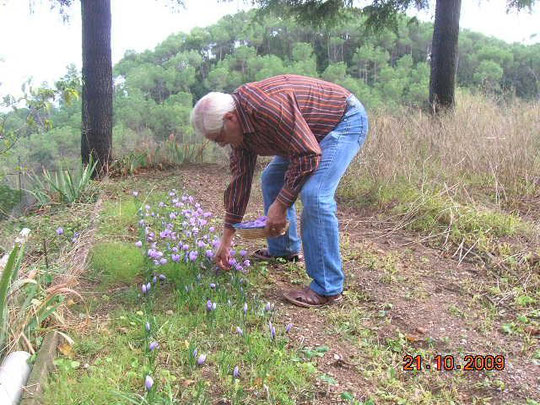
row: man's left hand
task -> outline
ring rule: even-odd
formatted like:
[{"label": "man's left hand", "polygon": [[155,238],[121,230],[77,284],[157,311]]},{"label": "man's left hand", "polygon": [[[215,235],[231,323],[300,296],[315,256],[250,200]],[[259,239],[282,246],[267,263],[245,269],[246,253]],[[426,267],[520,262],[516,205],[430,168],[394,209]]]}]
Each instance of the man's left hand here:
[{"label": "man's left hand", "polygon": [[288,207],[283,204],[276,199],[269,208],[267,215],[266,231],[269,237],[276,237],[281,235],[285,233],[285,229],[287,224],[286,216]]}]

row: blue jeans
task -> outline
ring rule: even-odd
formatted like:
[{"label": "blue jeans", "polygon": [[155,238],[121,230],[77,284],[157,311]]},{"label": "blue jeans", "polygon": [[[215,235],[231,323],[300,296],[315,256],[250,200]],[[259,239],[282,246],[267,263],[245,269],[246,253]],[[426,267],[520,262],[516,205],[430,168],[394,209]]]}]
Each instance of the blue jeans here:
[{"label": "blue jeans", "polygon": [[[283,256],[298,253],[303,245],[306,269],[308,274],[313,280],[310,286],[312,290],[321,295],[335,295],[343,292],[344,276],[340,252],[339,231],[336,210],[335,194],[338,184],[350,163],[364,143],[368,130],[368,120],[365,109],[355,96],[351,95],[347,100],[348,107],[341,121],[320,143],[322,158],[317,169],[308,179],[301,189],[300,196],[303,205],[302,220],[302,240],[298,235],[295,204],[287,210],[287,218],[290,223],[289,229],[284,236],[268,239],[269,254],[273,256]],[[276,155],[262,173],[262,187],[265,215],[284,184],[284,177],[289,165],[289,160]]]}]

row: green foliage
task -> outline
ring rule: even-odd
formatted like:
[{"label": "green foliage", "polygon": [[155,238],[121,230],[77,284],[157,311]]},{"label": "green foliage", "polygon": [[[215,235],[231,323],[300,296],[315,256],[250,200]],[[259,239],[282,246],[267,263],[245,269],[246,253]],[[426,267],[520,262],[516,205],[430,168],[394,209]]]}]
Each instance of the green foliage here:
[{"label": "green foliage", "polygon": [[40,205],[46,205],[52,202],[56,202],[70,204],[81,200],[89,190],[91,185],[92,175],[95,169],[97,162],[91,162],[87,166],[83,167],[77,177],[74,177],[68,169],[55,172],[54,176],[46,169],[44,169],[42,178],[36,175],[32,176],[35,183],[34,189],[30,191],[37,200]]},{"label": "green foliage", "polygon": [[[395,14],[395,28],[369,33],[365,30],[368,17],[359,16],[342,1],[308,2],[295,2],[300,8],[311,2],[313,12],[324,10],[332,14],[327,8],[338,7],[340,17],[333,24],[320,27],[312,24],[299,25],[294,18],[267,14],[261,16],[254,10],[225,17],[212,26],[169,36],[153,50],[127,53],[115,66],[114,123],[113,149],[121,172],[131,173],[140,165],[178,164],[186,160],[188,150],[195,150],[200,159],[212,159],[215,154],[203,145],[202,140],[193,139],[189,116],[193,103],[209,91],[230,92],[244,83],[283,73],[303,74],[336,82],[356,94],[371,114],[374,110],[398,111],[403,107],[421,107],[427,99],[430,69],[428,59],[433,27],[430,23],[410,22],[406,15]],[[77,167],[80,153],[81,103],[77,96],[80,89],[80,76],[72,65],[54,86],[28,90],[24,107],[16,107],[15,99],[4,100],[13,110],[0,115],[0,131],[4,148],[10,148],[10,152],[0,164],[0,173],[16,167],[18,157],[26,164],[25,170],[37,172],[43,167],[49,170]],[[457,78],[459,86],[493,94],[509,100],[515,96],[533,100],[538,97],[538,78],[540,74],[540,44],[531,45],[511,44],[464,30],[460,35]],[[392,13],[410,1],[396,2]],[[288,1],[271,2],[283,8]],[[132,158],[145,153],[145,159]],[[377,2],[381,7],[388,2]]]},{"label": "green foliage", "polygon": [[2,271],[0,279],[0,352],[3,352],[6,339],[10,328],[8,310],[8,297],[12,281],[17,280],[17,277],[24,254],[24,249],[29,229],[23,231],[22,236],[16,240],[15,245],[8,257],[8,259]]},{"label": "green foliage", "polygon": [[123,243],[115,242],[110,243],[106,242],[97,245],[92,249],[91,256],[91,265],[93,269],[103,281],[104,285],[119,283],[124,283],[128,284],[133,282],[134,277],[143,270],[144,262],[144,258],[141,254],[140,250],[134,246]]},{"label": "green foliage", "polygon": [[20,202],[21,193],[19,190],[15,190],[6,185],[0,185],[0,219],[7,217],[10,213],[13,208]]}]

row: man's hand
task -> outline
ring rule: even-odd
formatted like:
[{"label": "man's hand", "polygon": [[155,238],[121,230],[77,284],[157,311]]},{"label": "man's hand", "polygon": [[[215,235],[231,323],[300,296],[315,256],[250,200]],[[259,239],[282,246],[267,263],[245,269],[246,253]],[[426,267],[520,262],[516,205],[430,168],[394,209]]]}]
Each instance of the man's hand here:
[{"label": "man's hand", "polygon": [[231,258],[230,254],[230,250],[232,243],[232,239],[235,233],[234,229],[229,228],[225,228],[224,232],[219,245],[215,253],[214,260],[216,262],[217,266],[224,270],[230,269],[231,265],[228,263]]},{"label": "man's hand", "polygon": [[288,207],[276,199],[269,208],[267,215],[266,231],[269,237],[276,237],[284,234],[287,222],[286,216]]}]

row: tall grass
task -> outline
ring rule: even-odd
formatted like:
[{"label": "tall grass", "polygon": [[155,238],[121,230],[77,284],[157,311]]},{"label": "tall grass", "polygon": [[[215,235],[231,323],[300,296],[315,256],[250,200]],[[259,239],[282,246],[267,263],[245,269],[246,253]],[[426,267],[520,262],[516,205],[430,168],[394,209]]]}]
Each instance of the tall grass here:
[{"label": "tall grass", "polygon": [[417,189],[447,190],[450,194],[468,202],[478,199],[503,205],[526,196],[534,196],[538,191],[540,184],[540,104],[517,101],[506,104],[481,96],[460,92],[455,112],[435,117],[421,111],[409,111],[395,116],[379,114],[371,116],[371,127],[367,142],[361,155],[352,166],[344,182],[352,188],[346,194],[361,194],[365,196],[371,192],[395,184],[410,185]]}]

